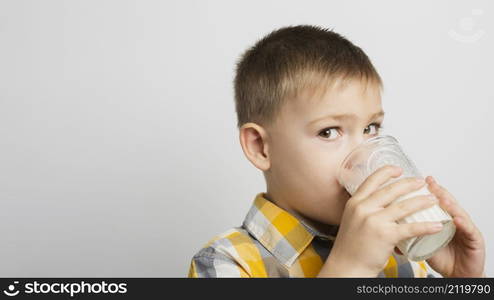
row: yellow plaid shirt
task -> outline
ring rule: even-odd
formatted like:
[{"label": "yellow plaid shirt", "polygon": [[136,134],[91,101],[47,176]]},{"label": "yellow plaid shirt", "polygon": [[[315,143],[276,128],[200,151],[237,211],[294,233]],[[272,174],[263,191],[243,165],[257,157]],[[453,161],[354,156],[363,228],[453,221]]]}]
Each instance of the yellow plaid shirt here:
[{"label": "yellow plaid shirt", "polygon": [[[328,256],[339,227],[334,225],[331,235],[324,235],[268,200],[263,193],[259,193],[255,198],[254,202],[241,226],[233,228],[213,238],[193,256],[188,273],[188,277],[316,277]],[[380,273],[378,277],[435,277],[427,271],[427,267],[424,261],[416,262],[410,261],[402,255],[394,254],[389,259],[386,266]]]}]

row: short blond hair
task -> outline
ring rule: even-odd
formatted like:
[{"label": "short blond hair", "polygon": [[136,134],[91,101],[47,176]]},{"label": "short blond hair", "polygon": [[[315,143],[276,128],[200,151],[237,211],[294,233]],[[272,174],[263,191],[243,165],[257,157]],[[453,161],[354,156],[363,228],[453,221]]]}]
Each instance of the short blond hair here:
[{"label": "short blond hair", "polygon": [[261,39],[244,53],[237,62],[234,83],[234,90],[235,104],[239,129],[244,123],[252,122],[263,125],[268,125],[272,123],[286,100],[297,96],[300,91],[309,86],[314,86],[340,79],[356,78],[371,81],[382,87],[382,80],[364,51],[339,34],[327,29],[310,25],[301,25],[284,27],[273,31]]}]

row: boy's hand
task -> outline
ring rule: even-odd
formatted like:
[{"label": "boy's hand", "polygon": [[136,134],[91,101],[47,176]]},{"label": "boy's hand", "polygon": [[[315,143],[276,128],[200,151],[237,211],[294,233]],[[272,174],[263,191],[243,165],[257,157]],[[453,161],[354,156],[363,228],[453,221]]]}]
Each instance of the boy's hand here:
[{"label": "boy's hand", "polygon": [[425,186],[425,181],[417,181],[417,178],[403,178],[384,187],[379,188],[393,177],[400,177],[402,169],[394,166],[384,166],[368,177],[348,201],[342,216],[337,236],[329,256],[319,275],[320,276],[363,277],[376,277],[384,268],[399,241],[416,236],[435,233],[442,229],[436,226],[441,222],[420,222],[408,224],[399,224],[395,222],[415,212],[431,206],[437,204],[437,200],[429,195],[413,197],[399,202],[391,203],[398,198]]},{"label": "boy's hand", "polygon": [[435,195],[439,200],[439,205],[452,216],[456,227],[456,232],[451,242],[446,246],[440,249],[434,256],[427,260],[427,263],[436,271],[445,277],[485,277],[484,269],[485,265],[485,245],[482,235],[469,216],[463,208],[459,206],[455,198],[444,188],[437,184],[431,176],[426,177],[429,191]]}]

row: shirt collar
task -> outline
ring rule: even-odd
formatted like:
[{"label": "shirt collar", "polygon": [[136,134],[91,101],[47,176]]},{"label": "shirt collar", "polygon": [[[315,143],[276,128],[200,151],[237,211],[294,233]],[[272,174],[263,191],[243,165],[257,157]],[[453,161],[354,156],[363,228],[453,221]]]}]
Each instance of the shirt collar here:
[{"label": "shirt collar", "polygon": [[334,240],[338,229],[337,225],[332,226],[330,235],[326,235],[307,224],[307,222],[302,216],[295,216],[274,204],[273,202],[267,199],[265,193],[258,193],[243,223],[243,227],[251,234],[271,253],[282,263],[289,268],[316,236],[325,239]]}]

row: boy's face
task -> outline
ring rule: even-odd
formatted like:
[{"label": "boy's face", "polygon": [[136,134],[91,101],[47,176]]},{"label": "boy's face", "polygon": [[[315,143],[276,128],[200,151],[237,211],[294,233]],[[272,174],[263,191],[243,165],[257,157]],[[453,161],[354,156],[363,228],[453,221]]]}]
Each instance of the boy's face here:
[{"label": "boy's face", "polygon": [[[267,184],[267,197],[286,210],[309,219],[319,229],[324,231],[324,224],[339,224],[346,203],[350,196],[337,180],[337,173],[342,161],[350,151],[365,140],[378,135],[379,125],[384,119],[381,103],[380,90],[376,84],[358,80],[349,80],[346,85],[336,84],[326,91],[312,94],[307,91],[302,92],[298,98],[293,101],[287,101],[274,124],[267,128],[270,166],[265,172]],[[339,115],[349,115],[348,117],[332,118]]]}]

